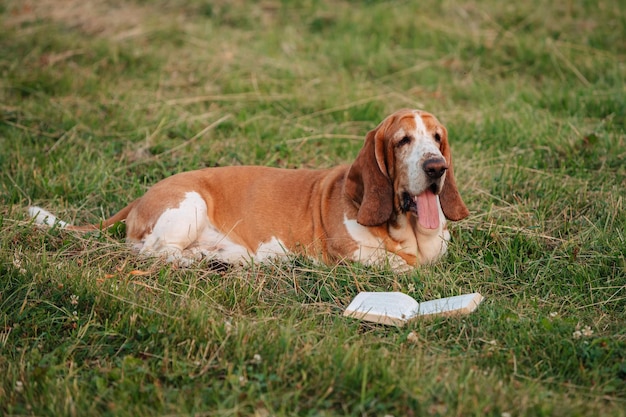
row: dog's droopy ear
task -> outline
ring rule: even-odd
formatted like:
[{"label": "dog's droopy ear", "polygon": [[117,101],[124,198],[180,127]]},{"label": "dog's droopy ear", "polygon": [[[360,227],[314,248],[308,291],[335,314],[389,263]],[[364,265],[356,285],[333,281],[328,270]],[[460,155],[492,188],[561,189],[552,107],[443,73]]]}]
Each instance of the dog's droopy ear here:
[{"label": "dog's droopy ear", "polygon": [[458,191],[454,175],[452,159],[447,132],[444,127],[444,133],[442,136],[441,147],[441,151],[448,165],[444,185],[439,196],[442,210],[446,218],[453,221],[457,221],[465,218],[469,215],[469,211],[462,199]]},{"label": "dog's droopy ear", "polygon": [[386,118],[378,127],[367,134],[364,145],[349,170],[345,180],[344,191],[351,199],[359,205],[357,220],[359,224],[366,226],[376,226],[384,223],[390,219],[393,211],[393,185],[388,173],[386,162],[386,129],[392,122],[391,118]]}]

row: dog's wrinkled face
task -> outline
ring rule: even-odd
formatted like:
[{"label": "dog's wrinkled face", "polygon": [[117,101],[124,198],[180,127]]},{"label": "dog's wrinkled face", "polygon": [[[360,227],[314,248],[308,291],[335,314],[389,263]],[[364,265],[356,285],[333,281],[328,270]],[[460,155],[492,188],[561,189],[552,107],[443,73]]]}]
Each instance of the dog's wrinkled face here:
[{"label": "dog's wrinkled face", "polygon": [[357,221],[364,226],[376,226],[388,221],[395,214],[415,214],[422,229],[438,229],[441,225],[439,206],[447,219],[456,221],[465,218],[469,213],[458,192],[453,171],[452,159],[446,129],[432,114],[418,110],[402,109],[387,117],[373,130],[368,133],[363,147],[350,169],[346,178],[344,189],[346,194],[359,206]]},{"label": "dog's wrinkled face", "polygon": [[435,117],[427,113],[419,112],[411,112],[395,121],[386,132],[388,136],[387,153],[388,157],[393,156],[393,161],[388,161],[389,176],[393,179],[395,195],[395,205],[398,210],[405,213],[410,212],[416,215],[421,226],[427,229],[435,229],[439,227],[439,203],[437,197],[444,185],[448,164],[441,151],[442,142],[447,141],[447,133],[445,127],[439,123]]}]

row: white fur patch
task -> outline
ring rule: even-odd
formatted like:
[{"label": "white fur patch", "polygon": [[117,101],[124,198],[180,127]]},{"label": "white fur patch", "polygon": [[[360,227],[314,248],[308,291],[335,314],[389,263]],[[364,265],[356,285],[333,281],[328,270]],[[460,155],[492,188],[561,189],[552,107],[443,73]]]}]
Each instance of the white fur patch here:
[{"label": "white fur patch", "polygon": [[413,194],[417,194],[426,188],[430,183],[427,178],[423,169],[422,164],[425,156],[429,154],[444,157],[427,130],[420,116],[416,114],[415,119],[416,128],[415,132],[411,132],[415,139],[410,151],[405,160],[409,183],[411,190],[406,190]]},{"label": "white fur patch", "polygon": [[28,210],[29,215],[33,218],[36,224],[44,225],[49,226],[53,226],[56,224],[62,228],[68,227],[68,223],[61,220],[49,212],[39,207],[35,206],[30,206]]},{"label": "white fur patch", "polygon": [[168,208],[161,215],[154,226],[152,231],[143,238],[141,242],[134,244],[134,248],[139,250],[140,254],[147,256],[164,256],[167,262],[176,262],[182,265],[188,265],[200,258],[201,254],[186,250],[197,238],[198,234],[204,227],[206,216],[206,205],[198,193],[186,193],[185,197],[176,208]]},{"label": "white fur patch", "polygon": [[[382,265],[386,263],[394,264],[397,263],[394,258],[399,256],[386,251],[383,240],[373,235],[366,226],[361,225],[354,219],[349,219],[344,215],[344,224],[348,233],[358,246],[357,250],[353,253],[352,260],[373,265]],[[407,264],[400,257],[401,263]],[[395,268],[397,266],[391,265]]]},{"label": "white fur patch", "polygon": [[288,252],[283,242],[276,238],[277,237],[273,237],[267,242],[261,243],[257,249],[254,259],[263,262],[270,259],[287,259]]},{"label": "white fur patch", "polygon": [[[389,228],[389,233],[392,239],[398,242],[398,251],[418,257],[419,264],[427,264],[435,262],[443,256],[447,251],[450,234],[446,226],[446,220],[440,205],[439,206],[440,227],[434,230],[422,229],[416,221],[416,230],[410,223],[406,214],[398,217],[398,226]],[[344,217],[344,224],[350,236],[359,246],[353,255],[352,260],[374,265],[382,265],[387,264],[396,270],[406,270],[411,268],[400,256],[385,249],[384,242],[372,234],[367,227],[361,225],[355,220]]]},{"label": "white fur patch", "polygon": [[229,238],[227,233],[221,232],[211,224],[207,215],[207,206],[202,197],[196,192],[187,192],[178,207],[165,210],[158,219],[151,233],[145,237],[141,243],[136,243],[135,248],[142,254],[149,256],[165,256],[166,261],[184,265],[188,265],[204,257],[229,263],[243,263],[253,260],[263,262],[273,258],[286,256],[287,252],[282,242],[274,237],[267,242],[261,243],[254,254],[249,252],[245,247],[236,243]]}]

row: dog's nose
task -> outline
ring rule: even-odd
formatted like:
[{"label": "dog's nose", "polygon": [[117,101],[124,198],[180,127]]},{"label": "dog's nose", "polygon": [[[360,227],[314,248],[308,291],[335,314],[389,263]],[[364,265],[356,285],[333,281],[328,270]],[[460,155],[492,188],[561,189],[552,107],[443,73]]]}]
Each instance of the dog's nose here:
[{"label": "dog's nose", "polygon": [[437,179],[441,177],[445,172],[449,168],[444,158],[430,158],[423,162],[422,167],[427,176],[432,179]]}]

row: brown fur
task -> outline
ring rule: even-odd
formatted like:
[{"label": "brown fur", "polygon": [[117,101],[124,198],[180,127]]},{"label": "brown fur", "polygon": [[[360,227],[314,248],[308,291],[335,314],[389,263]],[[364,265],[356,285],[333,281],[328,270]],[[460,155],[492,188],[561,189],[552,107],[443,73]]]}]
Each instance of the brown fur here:
[{"label": "brown fur", "polygon": [[[150,233],[165,210],[178,207],[186,192],[194,191],[200,194],[208,208],[207,214],[212,225],[234,242],[254,253],[261,243],[277,237],[289,251],[317,256],[328,262],[348,257],[358,248],[344,226],[344,218],[356,219],[361,225],[368,226],[370,233],[382,239],[388,251],[399,254],[410,266],[418,263],[418,254],[401,253],[402,243],[394,240],[389,233],[389,226],[400,213],[399,203],[394,191],[397,165],[392,134],[404,123],[414,123],[414,110],[401,110],[388,117],[367,134],[364,145],[353,164],[322,170],[290,170],[255,166],[211,168],[181,173],[165,179],[150,188],[146,194],[131,203],[115,215],[99,224],[84,226],[70,226],[69,229],[82,231],[108,227],[121,220],[126,220],[128,241],[139,242]],[[440,194],[440,202],[445,216],[451,220],[461,220],[469,213],[458,192],[454,176],[452,160],[446,129],[431,114],[419,112],[428,130],[441,134],[440,149],[448,165],[445,181]],[[416,232],[415,218],[409,215],[409,224]]]}]

